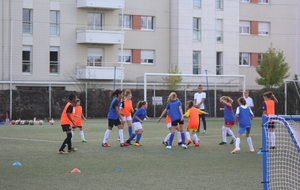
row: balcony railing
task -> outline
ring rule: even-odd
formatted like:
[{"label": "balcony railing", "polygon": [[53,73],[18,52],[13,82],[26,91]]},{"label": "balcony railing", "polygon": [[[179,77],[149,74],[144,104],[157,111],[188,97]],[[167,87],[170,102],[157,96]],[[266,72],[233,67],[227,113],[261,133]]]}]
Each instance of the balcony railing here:
[{"label": "balcony railing", "polygon": [[123,69],[121,68],[123,67],[106,67],[88,66],[78,66],[76,67],[77,71],[76,78],[79,79],[88,79],[111,80],[115,79],[119,80],[124,79],[124,74],[122,74]]},{"label": "balcony railing", "polygon": [[114,31],[96,30],[77,30],[77,43],[82,43],[107,44],[122,44],[123,38],[123,32],[119,31]]},{"label": "balcony railing", "polygon": [[124,0],[77,0],[77,7],[80,8],[91,8],[108,9],[116,10],[119,9],[123,9],[124,7]]}]

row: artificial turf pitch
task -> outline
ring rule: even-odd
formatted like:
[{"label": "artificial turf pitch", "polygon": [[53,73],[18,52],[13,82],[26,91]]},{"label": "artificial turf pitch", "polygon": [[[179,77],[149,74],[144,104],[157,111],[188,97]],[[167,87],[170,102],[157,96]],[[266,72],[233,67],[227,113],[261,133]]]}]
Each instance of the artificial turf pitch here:
[{"label": "artificial turf pitch", "polygon": [[[207,134],[199,133],[200,147],[194,147],[192,143],[187,150],[177,145],[177,133],[175,136],[172,150],[167,150],[161,142],[169,131],[163,119],[158,125],[156,117],[143,122],[144,133],[140,142],[141,147],[132,146],[120,148],[118,138],[118,130],[114,127],[108,141],[111,147],[102,147],[101,145],[107,126],[107,119],[88,119],[83,125],[86,139],[86,143],[81,142],[78,128],[72,140],[73,145],[78,151],[64,155],[58,154],[58,150],[67,135],[62,131],[58,119],[53,126],[48,123],[31,125],[0,125],[0,190],[10,189],[35,190],[70,189],[74,190],[91,189],[111,190],[138,189],[148,190],[191,189],[227,190],[232,189],[247,190],[262,189],[262,170],[261,163],[262,155],[257,154],[261,145],[261,118],[254,118],[251,134],[255,152],[251,154],[245,137],[241,137],[241,151],[234,154],[229,153],[234,149],[234,144],[218,145],[221,140],[221,127],[223,123],[223,118],[207,118]],[[127,124],[124,128],[124,139],[128,139]],[[235,126],[231,129],[236,135],[239,126]],[[75,168],[79,169],[82,173],[70,173]],[[22,166],[13,166],[14,162],[19,162]],[[227,141],[230,142],[231,138],[227,136]]]}]

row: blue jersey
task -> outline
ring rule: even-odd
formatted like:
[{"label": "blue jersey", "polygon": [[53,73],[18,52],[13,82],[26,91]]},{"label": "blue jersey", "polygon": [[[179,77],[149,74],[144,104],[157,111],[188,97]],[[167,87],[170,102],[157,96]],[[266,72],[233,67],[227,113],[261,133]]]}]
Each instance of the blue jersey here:
[{"label": "blue jersey", "polygon": [[171,118],[171,122],[172,121],[180,120],[182,117],[182,115],[179,110],[179,106],[182,106],[182,103],[178,100],[174,100],[170,102],[169,102],[166,107]]},{"label": "blue jersey", "polygon": [[[147,114],[147,110],[142,108],[140,108],[135,112],[134,116],[136,116],[141,120],[143,121]],[[135,122],[139,122],[139,120],[134,117],[133,116],[132,122],[135,123]]]},{"label": "blue jersey", "polygon": [[119,118],[119,116],[115,108],[118,107],[119,109],[120,105],[119,101],[115,98],[115,100],[114,98],[110,105],[109,111],[107,117],[109,119],[113,119],[115,120]]},{"label": "blue jersey", "polygon": [[235,121],[234,113],[233,110],[232,106],[230,106],[224,105],[224,118],[225,122],[234,121]]},{"label": "blue jersey", "polygon": [[249,107],[245,106],[239,106],[237,109],[236,113],[238,116],[239,126],[242,127],[251,127],[252,124],[251,117],[253,114],[253,113]]}]

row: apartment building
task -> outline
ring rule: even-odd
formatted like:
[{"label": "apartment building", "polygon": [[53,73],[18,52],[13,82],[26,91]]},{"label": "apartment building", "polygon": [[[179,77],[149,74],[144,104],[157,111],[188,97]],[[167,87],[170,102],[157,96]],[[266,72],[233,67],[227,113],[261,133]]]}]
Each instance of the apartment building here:
[{"label": "apartment building", "polygon": [[52,82],[51,87],[59,89],[76,90],[73,84],[80,82],[95,83],[102,88],[111,89],[115,81],[131,87],[137,84],[145,73],[167,73],[175,67],[183,74],[206,75],[246,75],[246,89],[261,89],[254,81],[258,77],[255,68],[258,64],[261,53],[266,51],[272,42],[272,46],[283,51],[290,66],[291,78],[299,72],[298,63],[299,41],[299,23],[298,8],[300,4],[297,0],[150,0],[4,0],[0,0],[1,9],[0,20],[1,24],[0,35],[0,60],[1,64],[0,79],[0,89],[10,89],[10,83],[13,89],[21,89],[48,88],[48,82]]}]

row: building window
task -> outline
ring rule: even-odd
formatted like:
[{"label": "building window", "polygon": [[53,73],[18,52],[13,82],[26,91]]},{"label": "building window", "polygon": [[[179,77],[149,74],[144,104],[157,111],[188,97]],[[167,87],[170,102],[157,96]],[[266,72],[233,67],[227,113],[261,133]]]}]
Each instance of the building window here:
[{"label": "building window", "polygon": [[102,30],[103,24],[103,14],[95,13],[88,13],[88,24],[87,29],[90,30]]},{"label": "building window", "polygon": [[201,52],[199,51],[193,51],[193,74],[201,74]]},{"label": "building window", "polygon": [[244,66],[250,66],[250,53],[240,53],[239,60],[239,65]]},{"label": "building window", "polygon": [[240,0],[240,2],[245,2],[249,3],[251,1],[249,0]]},{"label": "building window", "polygon": [[250,21],[240,21],[239,26],[239,33],[242,34],[250,34]]},{"label": "building window", "polygon": [[261,35],[267,35],[267,37],[270,33],[270,23],[264,22],[259,22],[258,25],[258,34]]},{"label": "building window", "polygon": [[193,0],[193,7],[196,8],[201,8],[201,0]]},{"label": "building window", "polygon": [[[126,29],[132,29],[132,16],[130,15],[123,15],[123,28]],[[119,15],[119,26],[121,29],[122,23],[122,15]]]},{"label": "building window", "polygon": [[32,47],[30,46],[23,46],[22,51],[22,72],[25,73],[32,73]]},{"label": "building window", "polygon": [[223,0],[216,0],[216,9],[218,10],[222,10],[223,8]]},{"label": "building window", "polygon": [[201,19],[199,18],[193,18],[193,40],[197,40],[200,41],[201,39]]},{"label": "building window", "polygon": [[150,50],[141,50],[141,64],[154,64],[154,51]]},{"label": "building window", "polygon": [[216,22],[216,41],[219,42],[223,42],[223,20],[221,19],[217,19]]},{"label": "building window", "polygon": [[259,53],[258,56],[258,65],[260,65],[261,61],[264,57],[264,53]]},{"label": "building window", "polygon": [[269,4],[269,0],[259,0],[259,3],[262,4]]},{"label": "building window", "polygon": [[87,62],[87,66],[103,66],[103,49],[101,48],[88,48]]},{"label": "building window", "polygon": [[59,47],[50,47],[50,53],[49,57],[50,65],[50,73],[53,74],[58,74],[59,72]]},{"label": "building window", "polygon": [[120,49],[118,55],[118,62],[120,63],[124,62],[122,63],[132,63],[132,51],[130,50],[123,50],[123,61],[122,58],[122,52]]},{"label": "building window", "polygon": [[223,53],[221,52],[217,52],[216,55],[216,75],[223,75]]},{"label": "building window", "polygon": [[141,30],[153,30],[153,26],[154,18],[150,16],[141,16]]},{"label": "building window", "polygon": [[59,11],[50,11],[50,34],[53,35],[59,35]]},{"label": "building window", "polygon": [[32,14],[32,10],[30,9],[23,9],[23,33],[26,34],[32,34],[32,21],[33,23]]}]

